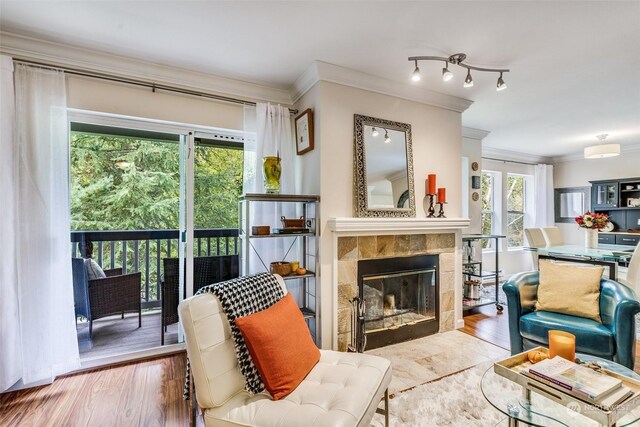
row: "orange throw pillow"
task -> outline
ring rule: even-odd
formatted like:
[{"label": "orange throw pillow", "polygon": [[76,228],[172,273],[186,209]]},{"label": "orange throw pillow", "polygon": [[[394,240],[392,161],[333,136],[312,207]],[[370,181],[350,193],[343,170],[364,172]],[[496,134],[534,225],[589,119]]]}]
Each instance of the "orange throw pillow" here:
[{"label": "orange throw pillow", "polygon": [[313,341],[303,316],[294,299],[290,293],[267,309],[245,317],[237,318],[235,323],[241,332],[254,363],[261,376],[266,388],[275,400],[282,399],[294,390],[299,385],[320,359],[320,353]]}]

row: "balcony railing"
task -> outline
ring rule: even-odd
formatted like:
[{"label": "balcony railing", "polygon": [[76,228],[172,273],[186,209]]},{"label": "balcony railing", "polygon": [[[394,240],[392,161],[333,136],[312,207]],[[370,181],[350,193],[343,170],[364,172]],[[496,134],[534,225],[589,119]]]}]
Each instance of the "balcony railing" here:
[{"label": "balcony railing", "polygon": [[[83,242],[92,241],[94,246],[93,258],[104,269],[122,268],[124,273],[141,272],[142,276],[142,285],[141,296],[143,308],[151,308],[160,306],[159,290],[162,279],[163,258],[178,257],[179,230],[172,229],[168,230],[137,230],[115,231],[71,231],[72,257],[80,257],[80,247]],[[238,237],[238,229],[224,228],[220,229],[194,229],[194,256],[212,256],[235,255],[239,254]]]}]

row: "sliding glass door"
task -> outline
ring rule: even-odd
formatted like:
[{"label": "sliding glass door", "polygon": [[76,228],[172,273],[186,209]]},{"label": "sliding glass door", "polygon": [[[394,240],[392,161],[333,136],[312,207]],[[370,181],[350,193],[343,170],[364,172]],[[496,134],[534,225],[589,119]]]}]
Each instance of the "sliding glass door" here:
[{"label": "sliding glass door", "polygon": [[189,231],[187,227],[189,205],[187,195],[191,157],[194,149],[188,133],[125,120],[106,120],[101,117],[83,117],[84,121],[70,121],[71,234],[77,331],[82,360],[92,360],[145,351],[162,346],[179,343],[177,305],[185,296],[185,285],[189,269]]}]

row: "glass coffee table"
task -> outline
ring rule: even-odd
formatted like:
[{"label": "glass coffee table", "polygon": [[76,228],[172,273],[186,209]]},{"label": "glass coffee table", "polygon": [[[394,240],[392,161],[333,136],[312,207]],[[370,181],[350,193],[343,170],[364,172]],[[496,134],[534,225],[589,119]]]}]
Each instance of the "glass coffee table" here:
[{"label": "glass coffee table", "polygon": [[[596,427],[601,425],[580,413],[581,409],[576,403],[576,407],[566,407],[550,400],[540,394],[527,391],[521,386],[495,373],[493,365],[484,373],[481,383],[481,391],[488,402],[499,411],[508,417],[508,426],[514,426],[527,425],[545,427],[567,426]],[[604,368],[614,372],[640,380],[640,376],[629,369],[614,362],[592,356],[577,354],[576,357],[584,361],[595,361]],[[617,422],[614,427],[635,426],[640,427],[640,407],[636,407]]]}]

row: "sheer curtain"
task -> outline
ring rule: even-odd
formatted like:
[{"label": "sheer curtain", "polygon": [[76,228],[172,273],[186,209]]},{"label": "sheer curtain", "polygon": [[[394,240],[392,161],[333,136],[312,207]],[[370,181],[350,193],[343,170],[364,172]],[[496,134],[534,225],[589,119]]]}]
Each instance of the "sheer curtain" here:
[{"label": "sheer curtain", "polygon": [[[17,64],[15,71],[15,126],[13,167],[16,173],[16,184],[9,197],[16,205],[15,252],[19,315],[8,326],[20,331],[22,362],[18,374],[23,384],[52,381],[55,376],[80,367],[74,315],[72,278],[70,257],[69,166],[69,147],[67,127],[65,78],[62,72]],[[8,249],[1,258],[6,260]]]},{"label": "sheer curtain", "polygon": [[539,164],[534,167],[535,206],[534,227],[548,227],[554,225],[554,197],[553,174],[553,165]]},{"label": "sheer curtain", "polygon": [[5,249],[0,260],[0,392],[6,390],[18,381],[21,377],[22,364],[20,346],[20,330],[16,324],[19,314],[18,308],[17,257],[15,252],[17,199],[18,193],[15,172],[15,156],[13,136],[15,115],[14,106],[14,74],[12,58],[0,55],[0,149],[2,153],[0,157],[0,193],[2,197],[2,219],[0,223],[0,241]]},{"label": "sheer curtain", "polygon": [[[264,193],[262,170],[262,157],[280,155],[282,168],[280,194],[294,194],[294,160],[293,155],[294,139],[292,133],[291,116],[288,108],[278,105],[259,103],[254,107],[245,105],[244,116],[244,175],[243,190],[245,194],[252,193]],[[291,239],[255,239],[251,241],[253,248],[249,254],[242,254],[250,257],[250,269],[242,273],[246,274],[268,271],[270,262],[281,260],[295,261],[298,254],[295,246],[291,247]],[[282,227],[280,216],[291,217],[296,215],[295,209],[285,204],[273,203],[257,203],[252,205],[251,220],[252,225],[270,225],[272,229]]]}]

